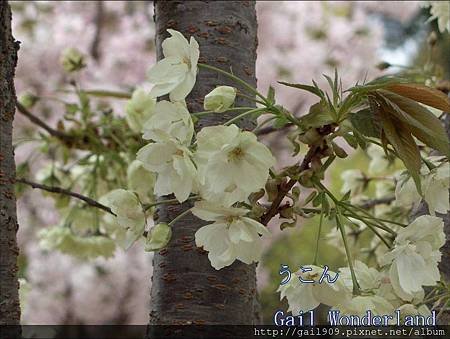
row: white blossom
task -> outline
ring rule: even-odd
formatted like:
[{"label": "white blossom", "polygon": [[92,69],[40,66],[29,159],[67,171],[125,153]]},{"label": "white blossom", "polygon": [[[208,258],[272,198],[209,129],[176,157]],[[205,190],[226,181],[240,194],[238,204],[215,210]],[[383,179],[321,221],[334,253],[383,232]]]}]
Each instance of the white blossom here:
[{"label": "white blossom", "polygon": [[149,94],[142,88],[138,88],[133,91],[131,98],[126,105],[126,120],[129,126],[134,132],[139,133],[141,132],[144,124],[154,113],[156,103],[156,99]]},{"label": "white blossom", "polygon": [[369,164],[369,168],[368,170],[369,174],[374,175],[380,174],[381,173],[385,171],[389,165],[389,162],[383,149],[379,146],[374,144],[370,144],[367,149],[367,153],[371,159]]},{"label": "white blossom", "polygon": [[[426,305],[422,305],[418,306],[411,304],[404,304],[399,307],[398,308],[400,317],[400,321],[399,322],[397,318],[392,319],[392,324],[395,324],[400,323],[400,324],[404,323],[406,315],[407,316],[415,316],[419,315],[423,316],[428,317],[431,315],[431,311],[429,309]],[[397,313],[395,313],[396,317]]]},{"label": "white blossom", "polygon": [[174,193],[179,202],[183,202],[189,197],[190,193],[196,191],[197,185],[197,170],[191,158],[192,154],[188,148],[173,139],[166,138],[164,142],[151,143],[141,148],[137,154],[137,159],[142,162],[144,167],[150,171],[158,173],[155,185],[154,193],[159,196],[162,196]]},{"label": "white blossom", "polygon": [[[370,268],[364,263],[360,261],[356,260],[353,264],[353,268],[360,288],[363,291],[369,291],[377,289],[380,285],[381,275],[375,268]],[[353,291],[353,283],[351,275],[350,267],[339,268],[340,275],[339,278],[349,291]]]},{"label": "white blossom", "polygon": [[161,249],[167,245],[171,238],[172,232],[171,228],[168,224],[164,223],[159,223],[152,227],[148,235],[147,236],[147,240],[145,244],[145,251],[153,251]]},{"label": "white blossom", "polygon": [[396,294],[404,300],[411,301],[417,293],[422,292],[422,286],[434,286],[440,279],[440,274],[438,268],[438,264],[441,258],[439,249],[445,242],[445,236],[443,232],[443,222],[441,218],[425,215],[418,218],[408,226],[398,232],[395,241],[395,247],[389,252],[385,254],[381,261],[382,266],[390,264],[389,273],[390,280]]},{"label": "white blossom", "polygon": [[[450,166],[448,162],[445,162],[422,175],[421,187],[423,193],[423,197],[428,206],[430,214],[434,215],[436,212],[444,214],[450,209],[449,193],[450,183]],[[417,204],[422,198],[417,191],[413,180],[403,175],[398,182],[396,188],[395,192],[397,203],[404,206],[409,206],[413,204]],[[425,171],[423,168],[422,173]]]},{"label": "white blossom", "polygon": [[366,315],[367,310],[370,310],[373,314],[378,315],[383,315],[390,314],[394,311],[394,307],[388,301],[381,297],[376,295],[370,296],[358,296],[354,297],[349,301],[336,305],[333,309],[338,309],[342,314],[362,316]]},{"label": "white blossom", "polygon": [[161,60],[148,71],[148,75],[149,81],[155,85],[151,91],[151,95],[158,97],[169,93],[170,101],[181,101],[190,93],[195,83],[197,72],[197,64],[199,56],[199,46],[196,40],[192,36],[189,42],[180,32],[170,29],[166,30],[171,34],[171,37],[164,40],[162,44],[164,59]]},{"label": "white blossom", "polygon": [[[318,282],[323,272],[323,268],[313,265],[306,265],[313,270],[304,273],[300,270],[292,275],[290,281],[283,285],[280,285],[277,291],[280,292],[280,301],[286,296],[289,306],[288,311],[292,311],[297,315],[300,310],[306,312],[315,309],[320,303],[331,306],[342,303],[349,299],[349,295],[346,290],[345,287],[339,279],[334,283],[328,283],[325,279],[319,284]],[[305,281],[315,281],[315,283],[305,283],[300,281],[299,276]],[[328,270],[328,274],[334,275],[337,273]]]},{"label": "white blossom", "polygon": [[204,110],[211,110],[220,113],[225,111],[233,105],[236,95],[236,88],[229,86],[219,86],[206,95],[204,99]]},{"label": "white blossom", "polygon": [[126,228],[119,224],[117,218],[110,214],[105,214],[102,219],[99,229],[103,234],[105,234],[115,242],[119,246],[124,250],[128,250],[137,240],[143,236],[144,227]]},{"label": "white blossom", "polygon": [[151,118],[147,120],[143,127],[143,138],[148,140],[163,141],[169,137],[173,138],[186,145],[190,144],[193,136],[194,130],[193,122],[187,109],[182,103],[178,102],[174,103],[167,101],[161,101],[156,104],[155,113]]},{"label": "white blossom", "polygon": [[126,229],[131,229],[138,233],[142,233],[145,227],[146,218],[142,206],[137,197],[133,192],[122,189],[116,189],[111,191],[102,197],[100,201],[107,205],[117,217],[117,222]]},{"label": "white blossom", "polygon": [[204,128],[197,134],[197,143],[196,162],[198,166],[200,183],[204,186],[201,192],[209,199],[219,199],[223,204],[230,205],[235,202],[244,200],[250,194],[259,190],[264,187],[269,176],[269,169],[275,164],[275,160],[270,151],[265,145],[259,142],[253,133],[240,130],[235,124],[230,126],[213,126]]},{"label": "white blossom", "polygon": [[128,189],[138,194],[139,198],[142,203],[149,203],[153,201],[153,197],[154,187],[156,179],[156,174],[146,169],[141,161],[135,160],[127,167],[127,185]]},{"label": "white blossom", "polygon": [[260,235],[268,235],[269,231],[266,227],[254,220],[245,216],[249,211],[241,208],[225,207],[206,202],[197,202],[191,212],[199,218],[206,221],[211,221],[214,223],[201,227],[195,234],[195,239],[197,247],[203,247],[208,252],[208,257],[213,267],[217,270],[230,265],[237,259],[247,264],[254,262],[259,260],[262,252],[262,240]]},{"label": "white blossom", "polygon": [[449,191],[450,185],[450,165],[447,161],[445,163],[437,167],[430,171],[430,172],[422,184],[423,186],[424,198],[428,205],[429,210],[432,215],[436,212],[446,214],[450,207]]}]

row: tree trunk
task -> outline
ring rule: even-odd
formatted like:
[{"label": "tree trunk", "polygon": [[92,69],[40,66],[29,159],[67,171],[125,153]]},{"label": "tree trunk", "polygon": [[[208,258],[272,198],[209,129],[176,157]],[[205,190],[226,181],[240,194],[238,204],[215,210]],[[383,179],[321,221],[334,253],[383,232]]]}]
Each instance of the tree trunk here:
[{"label": "tree trunk", "polygon": [[18,42],[14,40],[11,30],[11,11],[7,1],[0,1],[0,94],[1,98],[0,103],[0,325],[8,324],[12,325],[20,323],[20,307],[18,293],[19,286],[17,276],[17,258],[19,251],[17,246],[16,235],[18,228],[16,213],[16,203],[14,191],[15,171],[14,153],[12,143],[12,127],[15,111],[16,98],[14,84],[14,76],[17,59]]},{"label": "tree trunk", "polygon": [[[169,245],[154,256],[151,298],[150,324],[251,324],[255,322],[254,314],[256,307],[256,284],[255,265],[247,265],[237,261],[230,266],[216,271],[210,264],[205,251],[195,246],[194,233],[206,223],[189,214],[173,226],[173,235]],[[187,37],[194,36],[200,46],[200,62],[210,64],[231,72],[256,87],[255,67],[257,40],[257,25],[254,1],[155,1],[156,41],[158,59],[163,58],[161,44],[168,35],[166,29],[171,28],[179,31]],[[201,69],[197,77],[196,85],[186,101],[190,112],[203,111],[203,97],[218,85],[226,84],[238,87],[227,78],[214,72]],[[157,212],[160,223],[170,221],[181,212],[192,205],[185,202],[182,206],[163,206]],[[199,127],[221,124],[237,113],[211,114],[197,122]],[[242,128],[247,129],[254,127],[253,121],[247,120],[239,124]],[[255,106],[252,102],[238,99],[236,106]]]}]

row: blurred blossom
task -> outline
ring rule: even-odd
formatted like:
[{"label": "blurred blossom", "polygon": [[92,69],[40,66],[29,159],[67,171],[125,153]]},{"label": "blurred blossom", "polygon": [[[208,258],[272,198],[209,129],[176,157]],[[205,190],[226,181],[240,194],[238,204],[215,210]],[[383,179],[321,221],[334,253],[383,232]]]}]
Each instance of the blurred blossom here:
[{"label": "blurred blossom", "polygon": [[262,1],[257,3],[259,44],[257,64],[257,76],[259,86],[264,93],[270,84],[275,85],[277,100],[295,111],[302,104],[311,104],[314,98],[299,91],[276,84],[276,80],[298,83],[310,83],[314,78],[321,87],[327,83],[321,74],[333,74],[335,67],[340,71],[344,88],[381,73],[376,67],[381,60],[376,55],[383,45],[383,25],[372,17],[371,12],[387,15],[401,21],[408,21],[417,11],[419,3],[395,1],[383,2],[370,1],[350,2],[321,2],[317,1],[289,2]]}]

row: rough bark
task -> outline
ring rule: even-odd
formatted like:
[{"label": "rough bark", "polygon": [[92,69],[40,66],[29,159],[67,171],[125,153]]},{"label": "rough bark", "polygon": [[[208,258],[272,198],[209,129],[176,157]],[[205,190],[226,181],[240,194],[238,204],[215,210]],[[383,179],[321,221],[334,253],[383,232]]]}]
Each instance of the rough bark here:
[{"label": "rough bark", "polygon": [[16,213],[16,201],[14,191],[15,170],[14,153],[12,143],[12,127],[15,111],[16,98],[14,84],[14,76],[17,59],[18,42],[14,40],[11,30],[11,11],[7,1],[0,1],[0,94],[1,98],[0,103],[0,324],[19,324],[20,318],[20,307],[18,293],[19,286],[17,276],[17,257],[19,252],[16,239],[16,235],[18,228]]},{"label": "rough bark", "polygon": [[[150,324],[251,324],[255,321],[254,312],[257,307],[255,265],[247,265],[237,261],[230,266],[216,271],[210,264],[205,251],[196,247],[194,237],[195,231],[205,224],[194,216],[188,215],[174,225],[172,239],[166,248],[155,254],[153,261]],[[156,36],[157,58],[162,59],[161,43],[168,36],[167,29],[171,28],[180,31],[187,37],[194,36],[200,46],[200,61],[232,72],[254,86],[256,85],[255,70],[257,39],[257,26],[255,8],[255,3],[250,1],[155,1]],[[203,111],[203,97],[219,84],[237,85],[224,76],[200,68],[195,87],[186,101],[190,112]],[[159,221],[168,222],[191,205],[186,203],[181,206],[165,206],[158,210]],[[199,128],[206,126],[220,124],[237,113],[231,113],[210,115],[199,121]],[[237,99],[237,106],[254,106],[253,102]],[[253,121],[247,120],[240,123],[243,129],[254,127]]]}]

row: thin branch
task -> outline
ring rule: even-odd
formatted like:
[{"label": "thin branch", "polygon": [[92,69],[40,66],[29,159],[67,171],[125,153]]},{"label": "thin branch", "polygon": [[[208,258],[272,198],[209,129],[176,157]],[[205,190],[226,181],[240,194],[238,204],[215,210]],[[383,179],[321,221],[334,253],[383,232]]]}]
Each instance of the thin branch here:
[{"label": "thin branch", "polygon": [[377,199],[369,200],[366,201],[358,206],[364,209],[369,209],[375,206],[382,204],[388,204],[395,200],[395,197],[393,196],[388,196],[390,197],[385,197]]},{"label": "thin branch", "polygon": [[[293,187],[297,182],[297,180],[292,178],[286,183],[280,184],[278,193],[276,197],[272,203],[269,209],[261,216],[260,221],[263,225],[267,225],[270,220],[277,214],[279,213],[279,207],[281,203],[287,194]],[[320,145],[311,145],[301,164],[299,166],[299,173],[305,171],[310,168],[310,164],[313,159],[317,157],[321,157],[323,150]],[[322,127],[317,129],[318,133],[324,136],[329,134],[334,131],[333,125],[326,125]]]},{"label": "thin branch", "polygon": [[35,189],[39,189],[53,193],[65,195],[70,196],[83,201],[88,205],[94,207],[101,209],[115,216],[117,215],[112,212],[110,208],[102,204],[95,200],[81,194],[59,187],[49,186],[33,182],[23,178],[16,178],[16,182],[24,184],[30,186]]},{"label": "thin branch", "polygon": [[276,128],[272,126],[265,127],[257,131],[256,135],[260,136],[262,135],[266,135],[270,134],[274,132],[278,132],[283,131],[295,125],[292,123],[287,123],[286,125],[281,128]]},{"label": "thin branch", "polygon": [[64,133],[51,127],[48,125],[42,120],[33,114],[21,104],[18,102],[16,102],[16,106],[19,112],[26,117],[33,123],[47,131],[49,134],[65,142],[69,142],[73,140],[71,136]]},{"label": "thin branch", "polygon": [[90,52],[94,60],[98,61],[100,57],[100,53],[99,46],[100,48],[101,35],[103,24],[104,14],[104,10],[103,1],[96,1],[96,5],[95,26],[95,31],[94,38],[91,45]]},{"label": "thin branch", "polygon": [[[290,179],[287,183],[281,184],[278,193],[276,197],[269,208],[262,216],[260,220],[263,225],[267,225],[270,220],[278,213],[280,205],[287,193],[290,191],[297,181],[298,180]],[[302,172],[309,168],[309,165],[319,148],[320,147],[314,146],[309,149],[299,168],[300,172]]]}]

